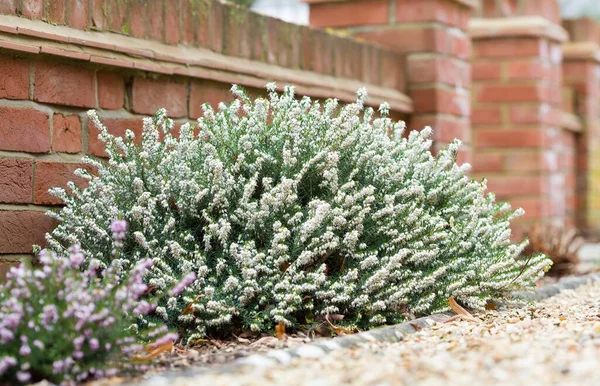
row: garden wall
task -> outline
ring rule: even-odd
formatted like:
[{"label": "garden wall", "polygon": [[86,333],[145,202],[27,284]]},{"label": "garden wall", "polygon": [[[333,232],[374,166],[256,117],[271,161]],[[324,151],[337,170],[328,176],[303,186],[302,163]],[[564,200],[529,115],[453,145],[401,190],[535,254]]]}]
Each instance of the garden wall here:
[{"label": "garden wall", "polygon": [[0,3],[0,269],[31,252],[32,244],[43,244],[45,232],[52,228],[53,222],[43,213],[60,202],[46,192],[50,186],[62,186],[72,178],[83,154],[103,157],[104,150],[85,114],[88,109],[97,109],[111,131],[122,135],[128,127],[140,134],[142,117],[164,106],[178,124],[200,117],[202,103],[231,100],[230,83],[241,84],[255,94],[260,94],[268,81],[295,85],[299,93],[321,99],[331,97],[352,102],[356,89],[368,85],[371,104],[376,105],[385,100],[389,101],[395,118],[405,118],[412,110],[412,102],[404,93],[405,83],[401,58],[397,53],[345,37],[282,22],[214,1],[199,0],[131,1],[5,0]]}]

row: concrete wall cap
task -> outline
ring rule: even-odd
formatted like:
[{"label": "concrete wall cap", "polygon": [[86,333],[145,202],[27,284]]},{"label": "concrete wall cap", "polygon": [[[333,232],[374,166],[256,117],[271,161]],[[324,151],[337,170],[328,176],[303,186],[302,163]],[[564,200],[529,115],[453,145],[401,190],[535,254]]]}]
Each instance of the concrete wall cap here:
[{"label": "concrete wall cap", "polygon": [[569,42],[562,45],[563,53],[563,61],[574,61],[578,60],[589,61],[594,61],[600,63],[600,46],[594,42],[589,41],[585,42]]},{"label": "concrete wall cap", "polygon": [[563,27],[548,20],[540,16],[515,16],[517,17],[487,19],[481,18],[474,18],[469,21],[469,33],[473,39],[524,37],[534,37],[545,38],[559,42],[564,42],[568,41],[568,33]]}]

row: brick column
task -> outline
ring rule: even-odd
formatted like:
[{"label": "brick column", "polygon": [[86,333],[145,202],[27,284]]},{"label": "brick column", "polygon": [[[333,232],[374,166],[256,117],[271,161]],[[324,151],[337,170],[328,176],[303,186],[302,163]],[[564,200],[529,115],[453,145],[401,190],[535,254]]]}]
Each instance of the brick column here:
[{"label": "brick column", "polygon": [[550,221],[565,223],[570,215],[569,191],[573,189],[574,182],[569,176],[568,161],[562,162],[568,155],[573,133],[564,130],[564,117],[561,107],[562,81],[562,54],[561,43],[567,40],[567,33],[561,26],[546,18],[538,16],[521,16],[509,15],[508,17],[488,19],[471,19],[470,30],[473,41],[473,104],[472,123],[473,127],[474,171],[476,178],[487,177],[489,190],[494,192],[500,200],[508,200],[515,207],[523,207],[527,212],[521,224],[525,225],[529,222]]},{"label": "brick column", "polygon": [[571,40],[563,46],[564,55],[563,72],[564,82],[574,97],[575,105],[575,111],[581,119],[584,129],[577,141],[577,226],[586,233],[594,235],[600,234],[600,47],[597,40],[600,35],[600,29],[596,21],[589,19],[568,20],[563,24],[570,34]]},{"label": "brick column", "polygon": [[434,127],[435,146],[439,147],[458,137],[465,143],[458,161],[470,161],[470,91],[471,87],[470,70],[471,44],[467,31],[470,14],[477,1],[469,0],[303,0],[310,4],[310,26],[342,29],[346,33],[378,44],[403,54],[404,63],[395,64],[404,67],[406,72],[407,92],[414,102],[414,113],[408,123],[410,129],[420,129],[427,125]]}]

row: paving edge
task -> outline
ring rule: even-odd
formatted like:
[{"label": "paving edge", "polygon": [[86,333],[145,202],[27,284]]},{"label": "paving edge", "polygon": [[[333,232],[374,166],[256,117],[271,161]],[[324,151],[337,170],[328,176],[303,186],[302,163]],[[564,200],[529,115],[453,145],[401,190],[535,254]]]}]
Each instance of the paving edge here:
[{"label": "paving edge", "polygon": [[[231,373],[242,367],[273,367],[287,364],[295,358],[320,358],[332,351],[348,348],[355,347],[361,344],[374,341],[395,343],[403,340],[405,336],[412,334],[420,330],[428,328],[434,322],[440,322],[454,315],[453,313],[439,313],[395,325],[382,327],[350,335],[346,335],[330,339],[324,338],[289,349],[275,349],[263,354],[256,354],[236,360],[232,363],[212,368],[204,368],[190,369],[183,371],[173,371],[160,375],[155,374],[137,383],[127,383],[136,386],[156,386],[168,384],[175,380],[182,380],[208,373]],[[529,301],[540,301],[553,296],[567,289],[573,289],[593,281],[600,281],[600,274],[595,273],[582,276],[565,278],[556,283],[528,292],[516,292],[513,297]]]}]

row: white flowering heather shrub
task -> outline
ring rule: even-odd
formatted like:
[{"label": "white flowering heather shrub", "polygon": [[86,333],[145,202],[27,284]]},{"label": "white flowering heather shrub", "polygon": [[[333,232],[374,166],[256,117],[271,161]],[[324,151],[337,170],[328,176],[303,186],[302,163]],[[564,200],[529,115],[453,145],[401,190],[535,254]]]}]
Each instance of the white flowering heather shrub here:
[{"label": "white flowering heather shrub", "polygon": [[155,306],[141,298],[148,288],[143,279],[153,262],[149,259],[142,259],[127,273],[123,271],[116,260],[105,270],[99,270],[99,262],[93,258],[84,272],[80,268],[85,259],[78,245],[68,249],[68,256],[62,257],[45,250],[40,253],[41,268],[29,268],[23,265],[11,268],[5,283],[0,285],[0,384],[14,385],[39,381],[45,379],[55,383],[69,384],[86,379],[113,375],[124,369],[134,370],[148,366],[130,362],[141,350],[140,342],[149,342],[156,347],[177,339],[177,334],[169,333],[164,325],[151,329],[140,330],[135,323],[137,318],[147,315]]},{"label": "white flowering heather shrub", "polygon": [[374,110],[362,107],[366,92],[359,90],[356,102],[342,107],[333,99],[323,105],[308,98],[296,99],[292,87],[279,94],[271,83],[268,99],[249,100],[241,89],[233,87],[237,100],[214,111],[207,104],[195,130],[189,123],[182,126],[178,138],[172,134],[173,123],[163,110],[145,121],[140,145],[135,145],[132,131],[123,138],[110,136],[93,111],[90,115],[107,147],[108,163],[88,160],[98,171],[97,175],[80,172],[90,183],[83,191],[71,184],[72,193],[54,190],[67,206],[54,215],[61,223],[47,238],[57,251],[72,243],[80,243],[87,259],[104,259],[110,247],[110,218],[126,218],[134,232],[123,243],[128,265],[149,256],[155,262],[145,279],[158,291],[163,291],[191,271],[199,279],[178,297],[170,297],[156,309],[156,316],[197,336],[233,327],[267,330],[280,321],[292,327],[328,313],[343,314],[345,324],[363,328],[402,321],[410,314],[420,315],[447,309],[449,295],[475,310],[485,307],[486,301],[531,285],[550,264],[542,255],[516,260],[525,244],[511,244],[509,222],[523,211],[511,211],[509,205],[496,205],[493,194],[485,194],[485,183],[475,182],[465,176],[466,167],[454,164],[458,140],[434,157],[431,153],[431,128],[402,137],[404,125],[390,121],[386,104],[380,107],[381,118],[374,119]]}]

